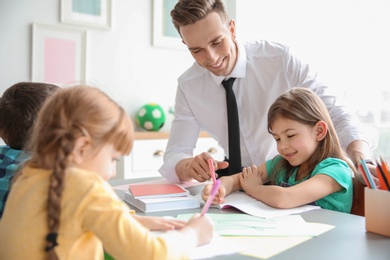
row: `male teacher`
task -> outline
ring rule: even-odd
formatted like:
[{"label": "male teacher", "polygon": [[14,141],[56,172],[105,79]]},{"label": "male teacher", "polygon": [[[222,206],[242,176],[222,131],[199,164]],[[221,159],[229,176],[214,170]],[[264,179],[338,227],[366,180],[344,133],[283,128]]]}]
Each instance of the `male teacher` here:
[{"label": "male teacher", "polygon": [[163,164],[159,172],[171,182],[195,180],[203,182],[210,178],[207,160],[212,157],[206,152],[193,157],[193,153],[200,131],[206,131],[217,140],[226,153],[226,160],[222,162],[214,161],[218,176],[229,175],[240,172],[243,166],[258,165],[274,157],[277,153],[275,141],[267,129],[267,113],[270,106],[278,96],[293,87],[307,87],[317,93],[326,104],[331,115],[343,147],[354,163],[361,159],[370,159],[370,144],[359,127],[354,122],[353,116],[340,104],[337,97],[329,93],[329,89],[316,79],[316,75],[310,71],[309,66],[291,54],[288,47],[270,41],[257,41],[240,44],[236,41],[235,20],[230,20],[221,0],[180,0],[171,12],[172,20],[182,39],[195,60],[194,64],[179,77],[175,103],[175,116],[172,125]]}]

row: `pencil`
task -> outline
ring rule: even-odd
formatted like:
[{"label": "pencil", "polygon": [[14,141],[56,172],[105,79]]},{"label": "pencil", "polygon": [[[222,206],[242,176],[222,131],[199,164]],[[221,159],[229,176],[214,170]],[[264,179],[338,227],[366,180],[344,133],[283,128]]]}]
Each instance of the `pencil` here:
[{"label": "pencil", "polygon": [[381,165],[382,169],[384,173],[385,179],[386,179],[388,184],[390,185],[390,174],[389,169],[386,162],[384,161],[382,157],[380,157]]},{"label": "pencil", "polygon": [[388,181],[382,168],[382,167],[378,160],[377,163],[377,169],[376,167],[378,177],[380,184],[380,189],[385,190],[390,190],[389,182]]},{"label": "pencil", "polygon": [[359,161],[357,164],[358,169],[362,176],[365,183],[368,188],[371,188],[370,182],[368,180],[365,172],[363,168],[361,163]]}]

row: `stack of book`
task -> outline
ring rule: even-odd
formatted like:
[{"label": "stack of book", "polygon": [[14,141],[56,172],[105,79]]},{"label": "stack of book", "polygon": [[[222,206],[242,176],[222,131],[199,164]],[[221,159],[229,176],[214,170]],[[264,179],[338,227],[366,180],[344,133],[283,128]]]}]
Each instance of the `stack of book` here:
[{"label": "stack of book", "polygon": [[190,194],[189,191],[179,185],[175,184],[130,184],[129,189],[124,191],[124,201],[137,208],[143,212],[156,212],[161,211],[176,210],[196,208],[200,208],[200,203],[198,198]]}]

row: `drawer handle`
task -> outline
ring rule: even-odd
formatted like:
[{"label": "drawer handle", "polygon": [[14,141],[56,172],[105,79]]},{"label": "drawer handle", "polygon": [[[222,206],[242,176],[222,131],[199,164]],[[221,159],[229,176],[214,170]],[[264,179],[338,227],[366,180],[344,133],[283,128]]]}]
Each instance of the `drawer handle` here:
[{"label": "drawer handle", "polygon": [[213,154],[217,153],[217,149],[212,147],[213,148],[209,148],[208,153]]},{"label": "drawer handle", "polygon": [[154,156],[159,156],[159,157],[164,155],[164,151],[162,150],[158,150],[154,152],[153,155]]}]

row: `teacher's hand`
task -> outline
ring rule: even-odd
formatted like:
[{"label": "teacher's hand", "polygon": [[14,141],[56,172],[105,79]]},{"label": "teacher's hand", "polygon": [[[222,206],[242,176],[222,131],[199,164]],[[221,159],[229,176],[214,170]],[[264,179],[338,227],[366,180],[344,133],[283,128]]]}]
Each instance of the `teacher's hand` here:
[{"label": "teacher's hand", "polygon": [[204,182],[210,179],[211,177],[208,164],[208,159],[213,159],[213,161],[215,170],[223,169],[229,166],[228,162],[222,161],[223,162],[214,160],[209,153],[204,152],[194,157],[180,161],[176,167],[176,171],[179,177],[182,181],[186,181],[194,179],[200,182]]}]

